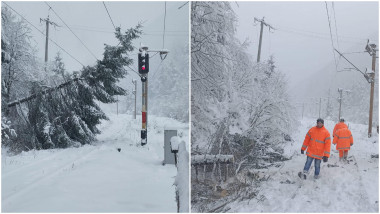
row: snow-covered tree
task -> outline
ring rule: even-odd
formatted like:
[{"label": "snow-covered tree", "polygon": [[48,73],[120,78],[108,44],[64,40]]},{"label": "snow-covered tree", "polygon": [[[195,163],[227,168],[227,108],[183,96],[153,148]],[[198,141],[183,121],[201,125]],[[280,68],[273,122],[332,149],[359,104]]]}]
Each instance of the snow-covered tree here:
[{"label": "snow-covered tree", "polygon": [[[97,61],[96,65],[84,67],[78,75],[71,76],[67,74],[63,61],[58,53],[53,63],[48,63],[47,69],[40,69],[36,76],[28,75],[24,77],[26,83],[22,88],[28,95],[20,96],[17,92],[12,100],[18,99],[29,96],[31,97],[28,101],[16,104],[10,107],[11,116],[14,121],[14,130],[19,133],[16,140],[12,142],[14,151],[18,152],[23,150],[38,149],[63,148],[91,143],[95,138],[96,134],[100,133],[96,126],[100,123],[102,119],[108,119],[96,103],[95,100],[105,103],[111,103],[116,101],[115,95],[125,95],[126,91],[115,84],[128,73],[123,67],[132,64],[132,60],[129,56],[130,52],[134,50],[132,43],[134,39],[138,38],[141,33],[141,24],[122,33],[118,27],[115,33],[116,38],[120,41],[120,45],[115,46],[105,45],[104,58]],[[2,76],[3,81],[7,82],[11,76]],[[14,92],[20,87],[14,84]],[[16,45],[14,53],[20,51]],[[16,62],[15,66],[26,62]],[[4,127],[4,134],[8,131]],[[1,100],[5,103],[10,102]],[[4,146],[5,141],[1,142]]]},{"label": "snow-covered tree", "polygon": [[2,95],[2,109],[4,113],[8,113],[4,105],[10,101],[15,100],[16,97],[27,96],[31,78],[32,79],[38,79],[40,70],[39,69],[39,64],[35,54],[35,49],[31,41],[31,30],[24,20],[18,20],[7,7],[2,7],[1,18],[2,23],[1,27],[2,29],[1,34],[2,46],[2,50],[9,54],[11,60],[7,63],[2,63],[1,75],[2,79],[1,87]]},{"label": "snow-covered tree", "polygon": [[[191,78],[192,88],[191,102],[192,108],[192,154],[207,155],[234,155],[235,164],[231,167],[236,179],[244,167],[259,168],[270,166],[274,162],[284,160],[282,147],[291,140],[290,135],[294,127],[295,122],[294,111],[288,97],[287,90],[287,85],[284,75],[277,69],[274,57],[257,64],[247,52],[247,42],[241,44],[235,37],[236,16],[229,2],[192,2],[191,11],[191,60],[192,74]],[[217,169],[217,163],[209,167],[205,166],[202,173],[212,173],[219,172],[219,176],[211,176],[210,183],[206,182],[202,184],[192,183],[193,200],[197,200],[196,195],[208,197],[213,193],[203,190],[209,188],[202,185],[220,185],[220,178],[222,173],[229,173],[228,170]],[[229,181],[230,188],[232,192],[238,188],[239,182]],[[200,211],[212,201],[200,203],[200,207],[194,210]]]}]

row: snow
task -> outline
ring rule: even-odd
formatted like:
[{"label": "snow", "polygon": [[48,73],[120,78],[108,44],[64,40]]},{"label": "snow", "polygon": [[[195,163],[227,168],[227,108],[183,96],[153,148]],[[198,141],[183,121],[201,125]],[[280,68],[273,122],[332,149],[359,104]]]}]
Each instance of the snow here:
[{"label": "snow", "polygon": [[171,145],[171,150],[173,150],[178,151],[179,147],[179,145],[181,142],[180,138],[178,136],[174,136],[170,139]]},{"label": "snow", "polygon": [[[301,121],[301,125],[293,138],[295,142],[285,147],[285,153],[293,159],[284,162],[278,167],[274,167],[257,171],[270,176],[270,178],[267,182],[263,182],[256,197],[249,200],[245,200],[240,202],[235,201],[227,206],[231,209],[227,212],[292,212],[296,213],[301,212],[339,212],[343,213],[352,212],[379,212],[379,172],[378,168],[379,162],[378,158],[372,158],[371,155],[378,155],[379,151],[378,140],[378,135],[374,128],[372,138],[367,138],[368,126],[360,124],[348,124],[351,130],[354,138],[354,144],[348,154],[349,163],[338,162],[339,154],[332,145],[331,155],[327,163],[321,163],[321,169],[320,178],[316,180],[313,178],[314,172],[314,168],[313,163],[306,180],[302,181],[297,175],[302,170],[307,157],[299,152],[307,130],[316,124],[316,119],[305,118]],[[335,123],[325,119],[325,126],[331,134],[334,127]]]},{"label": "snow", "polygon": [[[188,125],[169,118],[149,116],[148,133],[148,143],[145,147],[140,146],[141,117],[135,120],[131,115],[108,115],[111,121],[105,121],[98,127],[103,133],[97,136],[98,141],[90,145],[86,145],[79,148],[57,149],[24,152],[15,156],[7,156],[3,151],[2,156],[2,212],[177,212],[174,183],[177,173],[176,167],[170,164],[162,165],[164,154],[163,148],[164,140],[163,132],[164,126],[170,124],[181,130],[184,135],[183,139],[188,140]],[[120,148],[120,153],[116,150]]]},{"label": "snow", "polygon": [[175,180],[175,185],[177,186],[177,190],[179,194],[179,199],[180,203],[179,210],[180,213],[188,213],[189,211],[189,158],[189,154],[186,148],[187,148],[185,143],[183,140],[179,145],[178,163],[177,168],[178,166],[178,173]]}]

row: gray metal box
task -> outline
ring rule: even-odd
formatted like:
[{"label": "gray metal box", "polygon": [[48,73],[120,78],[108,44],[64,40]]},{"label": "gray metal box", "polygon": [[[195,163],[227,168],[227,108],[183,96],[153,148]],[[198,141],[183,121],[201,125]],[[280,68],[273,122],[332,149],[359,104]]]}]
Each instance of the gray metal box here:
[{"label": "gray metal box", "polygon": [[177,136],[177,130],[164,130],[164,160],[163,164],[175,164],[175,154],[171,152],[171,145],[170,141],[173,136]]}]

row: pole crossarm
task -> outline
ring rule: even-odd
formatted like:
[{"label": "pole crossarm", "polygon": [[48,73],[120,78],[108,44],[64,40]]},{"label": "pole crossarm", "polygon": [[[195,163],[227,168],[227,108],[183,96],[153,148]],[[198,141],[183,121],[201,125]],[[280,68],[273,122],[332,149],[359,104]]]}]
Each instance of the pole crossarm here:
[{"label": "pole crossarm", "polygon": [[17,105],[18,104],[20,104],[36,98],[40,94],[44,95],[52,92],[59,89],[67,86],[74,82],[78,81],[79,80],[83,80],[83,78],[75,78],[71,80],[61,84],[58,86],[44,90],[37,94],[33,94],[30,96],[14,101],[7,104],[9,108]]}]

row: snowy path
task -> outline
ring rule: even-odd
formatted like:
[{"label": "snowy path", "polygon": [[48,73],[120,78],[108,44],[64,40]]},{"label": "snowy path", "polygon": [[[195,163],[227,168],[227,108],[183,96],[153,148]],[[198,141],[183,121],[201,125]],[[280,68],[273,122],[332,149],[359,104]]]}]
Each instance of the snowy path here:
[{"label": "snowy path", "polygon": [[[332,144],[332,155],[327,163],[321,163],[321,176],[319,180],[314,180],[314,167],[312,166],[307,180],[302,181],[298,178],[297,173],[302,170],[307,157],[300,154],[300,150],[305,134],[310,127],[316,124],[314,120],[304,119],[297,134],[296,132],[295,143],[287,148],[287,152],[290,156],[294,154],[292,159],[284,162],[283,167],[277,168],[273,167],[268,170],[263,170],[267,175],[271,175],[271,179],[267,182],[262,184],[261,190],[257,198],[265,197],[265,200],[259,201],[255,198],[248,201],[236,202],[228,206],[232,208],[228,212],[341,212],[379,212],[378,195],[379,193],[378,158],[372,158],[371,155],[379,154],[378,139],[378,135],[376,132],[372,138],[368,139],[367,134],[367,126],[356,124],[349,124],[354,137],[354,145],[349,152],[349,163],[344,164],[338,162],[339,155]],[[331,133],[334,125],[331,121],[326,121],[325,126]]]},{"label": "snowy path", "polygon": [[[86,145],[80,148],[58,149],[26,152],[16,156],[2,156],[2,212],[176,212],[175,191],[173,184],[177,171],[174,165],[168,165],[162,166],[163,154],[163,128],[168,125],[177,127],[184,132],[183,140],[188,141],[188,125],[171,119],[151,116],[148,137],[148,145],[144,147],[139,146],[139,135],[141,123],[140,119],[132,120],[129,115],[110,115],[110,121],[105,121],[101,126],[102,134],[97,137],[99,141],[93,145]],[[117,152],[117,148],[121,148],[121,152]]]}]

